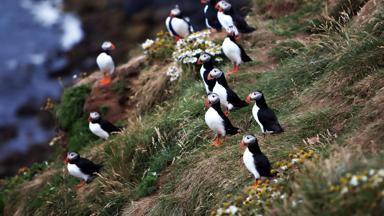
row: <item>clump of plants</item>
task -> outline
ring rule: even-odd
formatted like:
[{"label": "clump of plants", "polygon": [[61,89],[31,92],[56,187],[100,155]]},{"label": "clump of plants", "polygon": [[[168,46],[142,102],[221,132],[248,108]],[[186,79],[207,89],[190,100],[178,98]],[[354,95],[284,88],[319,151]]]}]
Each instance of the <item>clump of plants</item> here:
[{"label": "clump of plants", "polygon": [[141,45],[144,52],[151,60],[160,60],[169,59],[169,57],[171,57],[174,50],[175,40],[169,33],[162,31],[161,31],[157,33],[156,38],[155,40],[149,39],[148,39]]},{"label": "clump of plants", "polygon": [[306,50],[305,45],[300,42],[296,40],[286,40],[276,45],[269,53],[269,55],[273,57],[277,60],[284,60],[290,58],[291,58]]}]

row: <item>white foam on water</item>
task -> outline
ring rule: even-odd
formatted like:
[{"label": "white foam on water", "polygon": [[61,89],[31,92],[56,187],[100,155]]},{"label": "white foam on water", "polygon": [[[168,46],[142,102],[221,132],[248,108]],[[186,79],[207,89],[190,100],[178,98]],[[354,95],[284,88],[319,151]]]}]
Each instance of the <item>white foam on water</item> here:
[{"label": "white foam on water", "polygon": [[84,34],[80,20],[74,15],[69,13],[67,13],[63,18],[61,27],[62,27],[63,34],[61,39],[61,43],[64,50],[68,50],[78,43],[83,39],[84,35]]},{"label": "white foam on water", "polygon": [[35,20],[41,25],[48,28],[57,26],[62,33],[61,40],[60,38],[61,45],[64,51],[68,51],[82,40],[84,36],[84,34],[81,23],[77,16],[73,14],[69,13],[65,13],[62,11],[63,1],[61,0],[43,0],[39,1],[25,0],[21,0],[21,6],[29,11]]}]

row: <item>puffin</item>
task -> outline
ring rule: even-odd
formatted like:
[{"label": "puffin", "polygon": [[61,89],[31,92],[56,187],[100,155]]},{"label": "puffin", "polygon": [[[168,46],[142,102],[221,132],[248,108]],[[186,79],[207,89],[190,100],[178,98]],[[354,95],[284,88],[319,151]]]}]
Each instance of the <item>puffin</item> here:
[{"label": "puffin", "polygon": [[232,27],[234,31],[236,36],[240,33],[250,33],[256,30],[254,27],[249,26],[242,16],[234,9],[230,3],[224,0],[220,0],[215,6],[215,7],[218,11],[217,16],[220,23],[225,29],[228,32]]},{"label": "puffin", "polygon": [[205,115],[205,121],[209,128],[217,134],[217,135],[213,143],[213,146],[218,146],[224,142],[226,135],[235,135],[241,132],[242,131],[238,128],[233,126],[229,119],[228,118],[224,113],[221,108],[220,103],[220,96],[214,93],[210,93],[208,96],[208,99],[210,106]]},{"label": "puffin", "polygon": [[213,68],[209,73],[207,79],[210,80],[215,80],[215,85],[212,92],[217,94],[220,98],[220,102],[222,106],[226,108],[227,112],[226,115],[228,115],[228,112],[234,109],[241,108],[246,106],[249,104],[245,101],[241,100],[237,94],[229,87],[223,72],[217,68]]},{"label": "puffin", "polygon": [[193,28],[189,20],[189,18],[185,17],[183,17],[182,13],[178,5],[176,5],[175,8],[170,11],[169,15],[166,20],[165,24],[168,31],[172,36],[176,37],[176,41],[177,40],[184,38],[190,34],[193,33]]},{"label": "puffin", "polygon": [[95,173],[99,173],[102,166],[101,164],[96,164],[89,160],[85,158],[81,158],[79,154],[75,152],[68,152],[66,157],[67,169],[70,175],[81,179],[81,181],[77,186],[76,184],[76,189],[78,189],[82,187],[87,183],[88,183],[92,180],[95,175]]},{"label": "puffin", "polygon": [[202,80],[207,94],[212,93],[212,91],[215,85],[216,81],[214,80],[208,80],[208,75],[210,71],[214,68],[213,62],[214,62],[213,56],[208,53],[202,53],[199,58],[197,62],[197,64],[202,65],[200,69],[200,75]]},{"label": "puffin", "polygon": [[246,53],[244,49],[241,45],[236,42],[236,37],[235,32],[232,31],[232,32],[227,35],[222,44],[222,50],[226,57],[232,62],[234,66],[233,70],[228,73],[228,77],[229,76],[234,73],[237,73],[239,69],[240,64],[244,63],[245,62],[249,62],[253,60],[246,54]]},{"label": "puffin", "polygon": [[115,65],[113,60],[110,54],[110,52],[116,48],[116,47],[113,43],[109,41],[104,41],[101,47],[102,49],[101,53],[97,56],[96,61],[97,64],[100,70],[103,74],[103,78],[99,81],[101,85],[106,85],[110,84],[112,80],[111,75],[114,73],[115,69]]},{"label": "puffin", "polygon": [[97,112],[91,112],[88,119],[89,123],[89,128],[92,133],[101,138],[105,140],[107,140],[111,134],[111,133],[120,131],[120,129],[108,121],[103,119],[99,113]]},{"label": "puffin", "polygon": [[255,119],[259,125],[263,134],[276,134],[284,132],[284,130],[280,124],[277,117],[273,111],[268,106],[264,97],[264,94],[260,91],[255,91],[251,93],[246,97],[246,102],[249,103],[254,99],[255,103],[252,110],[252,113]]},{"label": "puffin", "polygon": [[248,134],[244,135],[240,143],[240,147],[245,150],[243,154],[243,160],[244,164],[249,171],[250,172],[254,175],[256,181],[253,185],[253,187],[258,187],[258,186],[261,182],[263,179],[273,177],[272,173],[271,172],[271,165],[268,158],[261,151],[258,142],[257,138],[253,135],[251,134]]},{"label": "puffin", "polygon": [[215,7],[218,2],[218,0],[201,0],[201,4],[205,5],[204,7],[204,11],[206,27],[209,29],[213,29],[217,31],[221,31],[222,27],[219,20],[218,19],[218,12],[216,8]]}]

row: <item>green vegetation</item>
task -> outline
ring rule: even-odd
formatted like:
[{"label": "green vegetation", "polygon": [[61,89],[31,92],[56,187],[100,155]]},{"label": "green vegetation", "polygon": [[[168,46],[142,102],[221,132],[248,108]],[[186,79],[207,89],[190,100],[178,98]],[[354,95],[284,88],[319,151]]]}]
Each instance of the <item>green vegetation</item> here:
[{"label": "green vegetation", "polygon": [[274,48],[268,54],[278,60],[284,60],[288,58],[291,58],[306,50],[305,45],[298,41],[294,40],[288,40],[280,43]]},{"label": "green vegetation", "polygon": [[[104,168],[99,177],[78,193],[72,188],[78,181],[62,171],[62,162],[54,163],[50,168],[56,168],[55,175],[49,175],[42,186],[26,191],[30,198],[26,201],[18,197],[16,188],[24,182],[15,177],[8,180],[3,184],[9,189],[6,195],[22,203],[31,203],[23,211],[40,215],[91,215],[114,215],[137,210],[131,201],[135,200],[140,209],[148,210],[147,215],[230,215],[229,210],[236,209],[235,215],[241,213],[272,215],[357,215],[365,214],[380,215],[384,212],[382,205],[384,199],[383,138],[384,120],[382,116],[384,68],[384,41],[381,28],[384,15],[384,4],[380,3],[373,18],[365,26],[357,27],[350,23],[338,24],[337,30],[323,22],[320,26],[323,33],[315,35],[318,41],[310,42],[292,39],[283,41],[268,53],[281,62],[273,69],[262,72],[254,72],[257,67],[263,66],[263,62],[242,65],[240,72],[227,80],[242,98],[255,89],[262,90],[270,107],[274,109],[285,130],[284,134],[264,136],[251,115],[252,105],[230,113],[229,117],[234,125],[238,126],[245,132],[251,132],[257,135],[262,150],[270,159],[277,176],[274,181],[265,182],[257,189],[247,188],[254,180],[242,164],[241,157],[243,152],[239,148],[240,135],[228,137],[223,145],[215,148],[210,145],[215,135],[205,126],[203,102],[205,95],[200,81],[192,75],[197,72],[195,66],[184,66],[183,77],[171,85],[172,96],[154,107],[124,131],[94,148],[89,146],[82,150],[97,162],[103,162]],[[276,37],[283,35],[291,37],[305,30],[306,18],[317,16],[320,12],[321,1],[302,1],[300,7],[286,16],[266,21],[267,26],[271,26]],[[71,143],[81,144],[87,134],[85,124],[79,122],[71,123],[69,136],[73,137]],[[79,103],[69,103],[65,93],[61,106],[79,110]],[[17,208],[17,202],[6,207],[8,213]],[[227,63],[219,66],[225,71],[230,70],[231,66]],[[260,47],[249,49],[253,58]],[[283,34],[275,29],[284,29]],[[84,114],[79,112],[77,119]]]}]

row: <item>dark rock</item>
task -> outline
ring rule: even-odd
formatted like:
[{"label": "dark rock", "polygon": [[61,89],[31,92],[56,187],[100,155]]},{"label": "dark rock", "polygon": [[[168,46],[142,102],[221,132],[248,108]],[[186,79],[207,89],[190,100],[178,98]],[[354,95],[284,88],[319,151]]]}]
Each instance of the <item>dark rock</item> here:
[{"label": "dark rock", "polygon": [[16,138],[18,133],[18,129],[16,125],[8,125],[6,126],[0,126],[0,144],[3,144],[12,139]]}]

